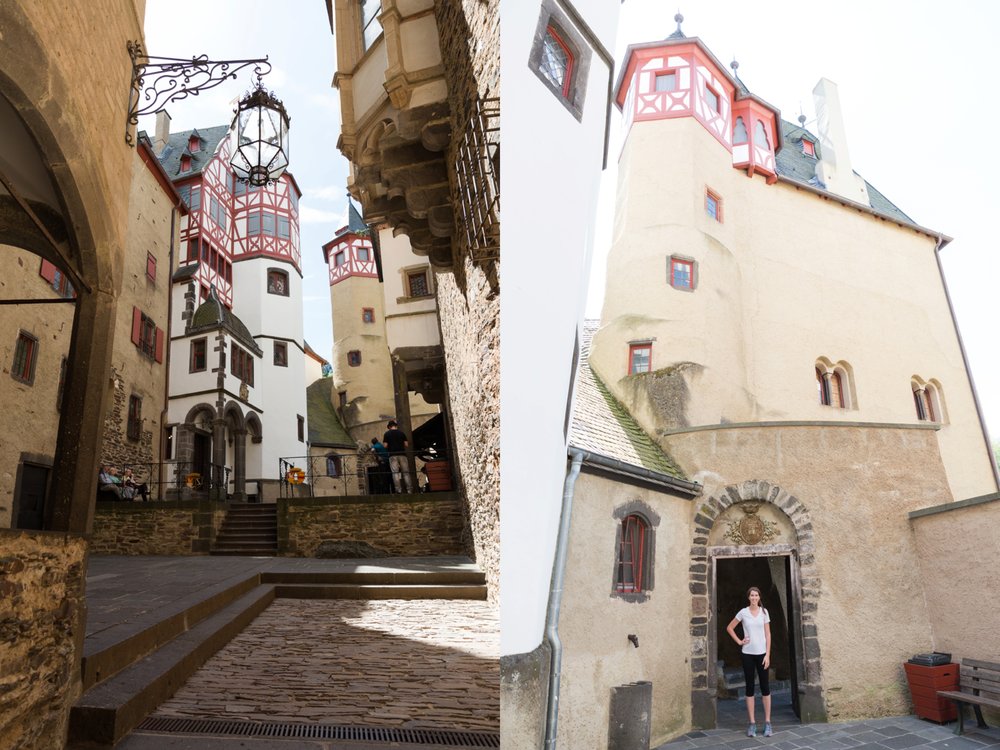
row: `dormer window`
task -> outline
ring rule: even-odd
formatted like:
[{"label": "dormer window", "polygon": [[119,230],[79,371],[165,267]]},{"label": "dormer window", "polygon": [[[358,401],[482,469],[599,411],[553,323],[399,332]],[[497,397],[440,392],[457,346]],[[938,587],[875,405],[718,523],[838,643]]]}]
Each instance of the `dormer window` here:
[{"label": "dormer window", "polygon": [[814,143],[803,138],[801,142],[803,153],[807,156],[814,158],[816,157],[815,147]]},{"label": "dormer window", "polygon": [[672,92],[677,90],[677,73],[672,72],[665,72],[657,73],[655,77],[654,88],[655,92]]},{"label": "dormer window", "polygon": [[188,146],[188,150],[193,153],[200,151],[200,139],[197,135],[192,135],[189,139]]},{"label": "dormer window", "polygon": [[185,155],[181,157],[180,164],[180,172],[182,173],[191,172],[191,165],[192,161],[190,156]]}]

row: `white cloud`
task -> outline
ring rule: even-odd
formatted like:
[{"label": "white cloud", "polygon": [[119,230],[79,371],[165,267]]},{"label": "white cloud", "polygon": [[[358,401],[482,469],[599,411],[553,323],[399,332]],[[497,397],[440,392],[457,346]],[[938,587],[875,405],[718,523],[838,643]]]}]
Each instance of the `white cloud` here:
[{"label": "white cloud", "polygon": [[321,187],[304,189],[305,197],[310,199],[315,198],[321,200],[340,201],[345,199],[347,195],[347,190],[345,186],[341,185],[329,185]]}]

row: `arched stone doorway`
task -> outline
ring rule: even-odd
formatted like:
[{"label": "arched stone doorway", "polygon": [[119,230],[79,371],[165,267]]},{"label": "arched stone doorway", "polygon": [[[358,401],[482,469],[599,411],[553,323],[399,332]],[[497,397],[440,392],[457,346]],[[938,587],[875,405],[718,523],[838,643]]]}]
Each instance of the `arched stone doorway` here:
[{"label": "arched stone doorway", "polygon": [[[726,647],[720,647],[719,633],[742,606],[746,580],[734,572],[741,568],[775,586],[769,592],[776,612],[780,609],[786,637],[787,662],[782,665],[788,671],[796,711],[804,722],[826,721],[820,654],[815,616],[821,583],[815,561],[813,529],[809,513],[799,499],[767,481],[754,480],[728,486],[704,502],[696,515],[688,585],[693,595],[691,628],[692,702],[692,726],[709,729],[717,725],[717,664]],[[778,637],[781,628],[772,627],[772,637]]]}]

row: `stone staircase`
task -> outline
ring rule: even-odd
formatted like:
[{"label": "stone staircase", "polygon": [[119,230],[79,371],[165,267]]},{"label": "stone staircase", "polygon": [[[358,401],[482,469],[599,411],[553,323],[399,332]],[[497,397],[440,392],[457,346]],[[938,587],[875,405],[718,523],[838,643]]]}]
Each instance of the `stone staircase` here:
[{"label": "stone staircase", "polygon": [[422,570],[392,569],[388,560],[358,568],[355,564],[338,571],[304,568],[261,571],[235,577],[169,602],[132,622],[125,622],[86,637],[81,670],[83,693],[71,710],[68,749],[76,750],[113,747],[183,685],[192,674],[277,598],[306,599],[487,599],[485,576],[481,571],[442,568]]},{"label": "stone staircase", "polygon": [[210,551],[211,555],[272,556],[277,555],[277,505],[272,503],[238,504],[233,502],[230,506]]}]

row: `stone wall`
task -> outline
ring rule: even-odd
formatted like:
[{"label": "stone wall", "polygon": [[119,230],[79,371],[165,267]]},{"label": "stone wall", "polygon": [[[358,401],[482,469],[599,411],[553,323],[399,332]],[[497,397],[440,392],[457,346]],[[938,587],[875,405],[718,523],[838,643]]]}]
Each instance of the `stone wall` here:
[{"label": "stone wall", "polygon": [[90,553],[95,554],[136,555],[178,555],[207,554],[226,513],[226,504],[180,500],[165,502],[138,503],[116,502],[98,502],[90,542]]},{"label": "stone wall", "polygon": [[49,750],[63,746],[69,709],[78,696],[78,669],[83,638],[83,608],[85,541],[80,537],[42,532],[15,532],[0,530],[0,653],[0,747],[24,750]]},{"label": "stone wall", "polygon": [[[956,663],[964,657],[994,661],[1000,659],[1000,633],[997,628],[995,603],[1000,600],[1000,536],[996,533],[1000,523],[1000,495],[993,495],[936,506],[912,512],[910,518],[923,586],[923,595],[930,614],[933,650],[951,652]],[[996,726],[1000,712],[994,712],[994,720],[986,722]]]},{"label": "stone wall", "polygon": [[[466,498],[475,559],[487,578],[490,602],[498,603],[500,559],[499,518],[499,394],[500,390],[499,293],[499,262],[472,263],[461,223],[459,206],[455,207],[457,230],[453,243],[454,265],[450,271],[436,273],[439,316],[448,378],[448,399],[459,471]],[[470,119],[469,103],[499,94],[499,2],[495,0],[439,0],[434,7],[446,80],[453,136],[448,148],[447,162],[452,185],[456,184],[454,175],[457,152]]]},{"label": "stone wall", "polygon": [[462,555],[467,553],[462,540],[464,525],[463,508],[460,496],[455,493],[435,493],[430,495],[374,496],[335,498],[300,498],[278,501],[278,539],[280,552],[285,555],[303,557],[315,556],[322,542],[363,542],[390,556],[441,556]]}]

